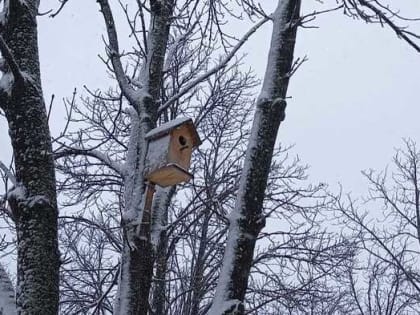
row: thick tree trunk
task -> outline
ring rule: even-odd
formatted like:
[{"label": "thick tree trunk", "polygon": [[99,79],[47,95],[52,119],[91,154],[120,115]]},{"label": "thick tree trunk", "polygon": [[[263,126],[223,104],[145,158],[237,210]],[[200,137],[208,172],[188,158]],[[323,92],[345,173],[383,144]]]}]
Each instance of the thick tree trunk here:
[{"label": "thick tree trunk", "polygon": [[166,232],[162,232],[156,252],[156,269],[154,283],[153,293],[152,306],[153,314],[158,315],[166,315],[166,303],[167,299],[166,292],[166,285],[167,263],[167,256],[168,240],[166,236]]},{"label": "thick tree trunk", "polygon": [[155,198],[153,208],[152,233],[152,242],[155,248],[155,257],[156,267],[152,298],[152,306],[153,314],[158,315],[166,315],[166,303],[167,299],[166,292],[166,285],[167,263],[168,259],[167,255],[168,245],[168,239],[166,230],[166,226],[168,223],[168,212],[172,197],[174,196],[176,189],[175,185],[173,187],[162,189],[158,189]]},{"label": "thick tree trunk", "polygon": [[57,237],[57,208],[54,165],[47,115],[43,99],[41,84],[38,51],[36,15],[37,17],[39,1],[10,1],[10,6],[5,8],[7,18],[1,33],[12,55],[6,58],[6,49],[2,47],[2,53],[9,65],[11,72],[4,74],[2,80],[8,80],[9,85],[2,84],[3,89],[1,105],[7,117],[13,150],[17,184],[14,190],[9,196],[9,200],[16,224],[18,245],[17,278],[17,309],[19,314],[57,314],[58,310],[59,290],[59,257]]},{"label": "thick tree trunk", "polygon": [[[160,1],[150,0],[151,18],[147,41],[147,57],[141,71],[139,80],[142,86],[141,90],[134,94],[139,97],[134,100],[128,97],[137,113],[139,131],[135,139],[129,139],[135,142],[135,158],[131,161],[127,158],[128,176],[125,187],[126,191],[126,208],[123,215],[124,243],[121,262],[119,290],[114,313],[122,315],[141,315],[148,314],[150,309],[149,296],[152,281],[154,260],[154,247],[151,241],[151,213],[145,212],[143,198],[135,198],[135,194],[140,194],[144,186],[144,163],[147,145],[144,139],[145,134],[156,126],[157,116],[160,98],[162,74],[174,4],[173,0]],[[106,0],[99,0],[101,5],[108,28],[109,33],[109,27],[115,27],[108,21],[111,14]]]},{"label": "thick tree trunk", "polygon": [[275,142],[280,122],[284,119],[285,101],[289,78],[292,72],[293,58],[297,27],[299,22],[300,0],[279,0],[279,4],[273,16],[273,31],[267,67],[261,93],[257,101],[256,110],[237,197],[235,210],[231,214],[229,232],[222,268],[215,297],[210,311],[211,315],[230,314],[244,314],[244,301],[256,240],[259,233],[264,226],[265,220],[262,211],[264,196]]}]

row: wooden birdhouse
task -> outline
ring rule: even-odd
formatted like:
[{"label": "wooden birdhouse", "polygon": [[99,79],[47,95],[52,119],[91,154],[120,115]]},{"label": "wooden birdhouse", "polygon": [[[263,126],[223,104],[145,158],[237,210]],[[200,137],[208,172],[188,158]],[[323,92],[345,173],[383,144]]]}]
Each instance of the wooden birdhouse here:
[{"label": "wooden birdhouse", "polygon": [[148,148],[146,157],[145,174],[146,179],[150,182],[160,186],[165,187],[188,181],[192,178],[192,174],[188,172],[189,168],[193,149],[202,144],[191,118],[178,118],[162,125],[152,130],[146,134],[146,141],[148,141]]}]

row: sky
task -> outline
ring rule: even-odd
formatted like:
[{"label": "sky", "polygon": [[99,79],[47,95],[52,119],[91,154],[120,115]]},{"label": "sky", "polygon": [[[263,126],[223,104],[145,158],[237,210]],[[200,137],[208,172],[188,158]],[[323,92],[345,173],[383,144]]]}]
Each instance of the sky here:
[{"label": "sky", "polygon": [[[280,128],[278,140],[287,145],[294,144],[292,154],[298,154],[302,161],[310,166],[309,181],[328,183],[334,190],[340,182],[345,190],[357,195],[366,193],[367,185],[360,172],[369,168],[382,169],[391,162],[395,147],[402,146],[402,138],[411,138],[420,143],[420,87],[420,55],[404,42],[398,39],[390,29],[368,24],[346,17],[340,12],[325,14],[311,24],[319,28],[299,29],[295,57],[305,57],[309,58],[291,80],[288,94],[291,98],[288,102],[286,117]],[[105,29],[96,1],[70,0],[65,9],[54,19],[44,16],[39,18],[39,40],[43,87],[46,103],[50,103],[51,95],[56,94],[51,122],[52,134],[58,134],[65,122],[62,98],[70,98],[74,88],[82,92],[84,84],[92,89],[109,87],[110,80],[97,54],[104,54],[103,36]],[[244,67],[253,69],[260,79],[264,76],[272,26],[268,23],[256,33],[239,53],[245,54]],[[5,122],[0,119],[0,160],[10,162],[11,150]],[[417,12],[420,18],[420,2],[416,0],[399,1],[403,12]],[[322,7],[317,0],[303,0],[304,13]],[[58,0],[42,0],[40,12],[45,12],[58,6]],[[129,33],[126,24],[117,19],[117,28],[121,35]],[[276,1],[261,0],[261,4],[269,11],[275,7]],[[231,23],[239,38],[246,30],[242,25]],[[420,33],[420,23],[412,23]]]},{"label": "sky", "polygon": [[[365,183],[359,171],[369,168],[383,169],[391,160],[395,147],[402,146],[402,137],[410,137],[420,142],[420,125],[417,121],[420,114],[418,103],[420,96],[420,56],[404,42],[398,39],[390,29],[368,24],[345,17],[340,11],[323,15],[311,24],[319,28],[299,29],[295,56],[309,58],[290,81],[288,106],[286,112],[286,119],[280,129],[278,139],[285,144],[294,144],[293,153],[298,154],[303,162],[311,166],[309,173],[312,182],[327,182],[333,186],[339,182],[349,191],[362,194],[365,190]],[[96,1],[71,0],[59,16],[53,19],[47,16],[39,17],[39,36],[42,76],[45,99],[48,104],[52,94],[56,95],[51,123],[53,134],[58,133],[64,121],[63,97],[70,97],[74,87],[82,92],[84,84],[92,89],[108,86],[110,81],[102,63],[96,55],[104,53],[103,36],[105,29]],[[251,67],[261,79],[264,74],[271,33],[271,25],[266,23],[240,52],[246,54],[245,67]],[[10,147],[4,122],[0,122],[0,159],[9,161]],[[401,1],[403,12],[420,12],[420,2],[413,0]],[[304,0],[303,5],[304,13],[323,6],[314,0]],[[57,0],[42,0],[41,13],[57,7]],[[275,7],[276,1],[260,1],[268,12]],[[238,37],[245,32],[243,25],[231,24]],[[117,21],[117,27],[120,34],[127,32],[125,22]],[[420,32],[420,22],[416,27]]]}]

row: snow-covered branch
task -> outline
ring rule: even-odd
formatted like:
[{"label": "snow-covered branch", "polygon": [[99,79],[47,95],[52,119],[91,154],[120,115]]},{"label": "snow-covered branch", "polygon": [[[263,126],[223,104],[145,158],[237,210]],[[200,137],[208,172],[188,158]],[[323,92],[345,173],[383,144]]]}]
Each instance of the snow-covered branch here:
[{"label": "snow-covered branch", "polygon": [[123,166],[119,163],[115,161],[111,160],[109,156],[99,151],[95,150],[80,148],[66,148],[54,153],[54,159],[58,159],[69,156],[85,156],[92,157],[97,159],[103,163],[108,167],[116,172],[123,177],[127,174]]},{"label": "snow-covered branch", "polygon": [[140,135],[140,121],[139,116],[137,112],[134,108],[130,107],[124,110],[129,114],[131,122],[129,141],[126,160],[125,168],[134,165],[135,162],[137,157],[137,151],[138,139]]}]

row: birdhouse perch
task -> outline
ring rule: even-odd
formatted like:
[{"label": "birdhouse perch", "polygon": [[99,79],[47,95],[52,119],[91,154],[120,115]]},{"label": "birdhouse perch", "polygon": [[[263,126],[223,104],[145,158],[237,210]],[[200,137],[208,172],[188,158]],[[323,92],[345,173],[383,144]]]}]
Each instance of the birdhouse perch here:
[{"label": "birdhouse perch", "polygon": [[190,165],[192,150],[202,143],[191,118],[178,118],[162,125],[148,132],[145,137],[148,142],[148,148],[146,156],[145,177],[148,181],[156,184],[162,187],[165,187],[188,181],[192,178],[192,174],[188,172]]}]

